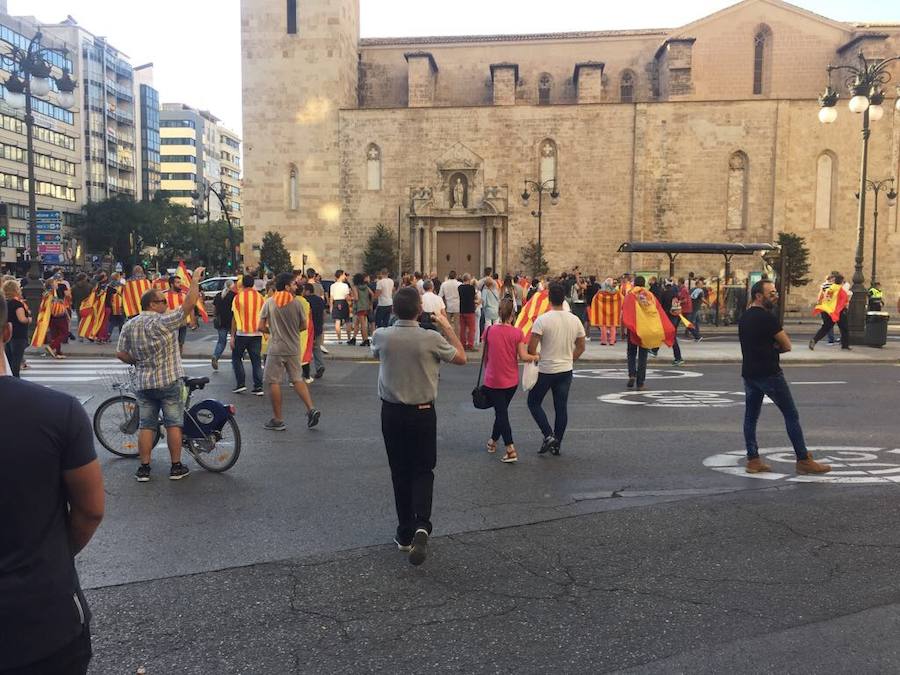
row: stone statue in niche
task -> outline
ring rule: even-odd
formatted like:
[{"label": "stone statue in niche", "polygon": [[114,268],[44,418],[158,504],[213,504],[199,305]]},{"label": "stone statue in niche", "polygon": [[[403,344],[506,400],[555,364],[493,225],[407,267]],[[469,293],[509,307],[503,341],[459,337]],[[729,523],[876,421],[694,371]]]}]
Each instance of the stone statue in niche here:
[{"label": "stone statue in niche", "polygon": [[464,176],[460,174],[456,174],[451,180],[451,208],[456,209],[461,209],[467,207],[467,201],[466,197],[467,187],[466,180]]}]

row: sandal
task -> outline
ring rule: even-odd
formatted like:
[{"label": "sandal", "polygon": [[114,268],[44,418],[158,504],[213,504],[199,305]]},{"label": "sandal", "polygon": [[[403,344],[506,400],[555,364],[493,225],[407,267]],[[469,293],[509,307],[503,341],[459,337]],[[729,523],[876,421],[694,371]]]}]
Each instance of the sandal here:
[{"label": "sandal", "polygon": [[490,453],[495,453],[497,448],[497,443],[493,440],[489,440],[486,444],[486,448],[489,454]]},{"label": "sandal", "polygon": [[512,446],[507,446],[505,454],[500,461],[506,463],[515,463],[518,459],[516,449]]}]

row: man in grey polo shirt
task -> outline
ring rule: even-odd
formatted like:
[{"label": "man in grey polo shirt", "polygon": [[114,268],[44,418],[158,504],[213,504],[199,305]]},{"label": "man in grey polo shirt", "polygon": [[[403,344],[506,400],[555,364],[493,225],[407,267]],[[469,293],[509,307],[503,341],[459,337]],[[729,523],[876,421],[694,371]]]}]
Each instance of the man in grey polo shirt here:
[{"label": "man in grey polo shirt", "polygon": [[393,307],[398,319],[393,326],[382,328],[373,334],[371,350],[380,361],[378,392],[382,402],[382,431],[391,471],[398,522],[395,540],[400,551],[409,552],[409,562],[414,565],[422,565],[428,554],[428,539],[432,530],[431,513],[436,451],[436,416],[434,404],[437,394],[438,377],[441,361],[463,366],[467,362],[464,349],[444,314],[432,314],[431,321],[440,327],[443,337],[435,331],[422,329],[416,321],[421,312],[421,299],[415,287],[403,287],[394,295]]}]

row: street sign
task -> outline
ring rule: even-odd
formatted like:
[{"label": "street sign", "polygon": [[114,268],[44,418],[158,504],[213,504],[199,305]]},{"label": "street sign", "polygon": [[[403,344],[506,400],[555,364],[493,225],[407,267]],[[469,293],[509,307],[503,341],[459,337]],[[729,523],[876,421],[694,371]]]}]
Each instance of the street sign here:
[{"label": "street sign", "polygon": [[60,264],[63,262],[61,254],[57,253],[41,253],[41,259],[44,264]]},{"label": "street sign", "polygon": [[38,249],[39,253],[44,254],[62,254],[62,247],[60,243],[51,244],[39,244]]},{"label": "street sign", "polygon": [[39,243],[59,243],[61,240],[61,233],[57,232],[40,232],[36,235]]},{"label": "street sign", "polygon": [[62,217],[61,211],[55,210],[47,210],[37,209],[35,212],[36,221],[40,222],[45,220],[50,221],[61,221]]}]

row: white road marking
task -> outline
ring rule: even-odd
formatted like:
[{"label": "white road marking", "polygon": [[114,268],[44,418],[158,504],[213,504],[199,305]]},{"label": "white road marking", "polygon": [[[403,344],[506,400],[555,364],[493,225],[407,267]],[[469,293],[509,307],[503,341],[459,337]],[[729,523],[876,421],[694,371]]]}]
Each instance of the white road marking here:
[{"label": "white road marking", "polygon": [[847,384],[847,381],[793,381],[789,384],[796,385],[828,385]]},{"label": "white road marking", "polygon": [[[624,380],[628,379],[628,372],[627,368],[601,368],[597,369],[578,369],[572,372],[574,377],[593,379],[609,379]],[[646,379],[672,379],[701,377],[704,374],[694,371],[689,371],[678,369],[658,369],[648,368],[646,371]]]},{"label": "white road marking", "polygon": [[[125,365],[112,358],[104,359],[79,359],[49,360],[41,361],[32,359],[28,369],[22,372],[22,379],[37,383],[86,383],[113,377],[124,379],[129,371]],[[184,359],[183,364],[184,368],[189,369],[197,368],[210,365],[207,360],[193,359]]]},{"label": "white road marking", "polygon": [[790,482],[817,483],[832,483],[862,485],[900,483],[900,461],[888,456],[890,454],[900,454],[900,449],[888,450],[878,447],[828,446],[810,446],[809,450],[813,453],[815,460],[832,466],[832,471],[826,474],[814,475],[797,475],[794,471],[795,455],[792,447],[763,448],[759,452],[761,457],[772,466],[773,471],[753,474],[746,473],[744,465],[746,453],[740,450],[717,454],[706,458],[703,462],[704,466],[719,472],[742,477],[773,481],[784,479]]},{"label": "white road marking", "polygon": [[[603,402],[624,405],[641,405],[660,408],[707,407],[717,408],[744,405],[745,395],[743,391],[702,391],[692,390],[686,391],[664,390],[655,391],[629,391],[606,394],[596,397]],[[772,403],[766,396],[763,403]]]}]

